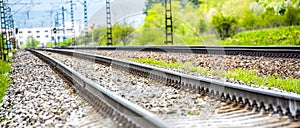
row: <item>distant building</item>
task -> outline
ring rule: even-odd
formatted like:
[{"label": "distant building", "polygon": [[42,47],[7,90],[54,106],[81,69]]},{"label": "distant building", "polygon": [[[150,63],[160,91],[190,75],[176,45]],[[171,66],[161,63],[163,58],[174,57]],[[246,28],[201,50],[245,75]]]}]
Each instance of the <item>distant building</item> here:
[{"label": "distant building", "polygon": [[[66,22],[65,25],[65,35],[63,32],[63,26],[56,27],[57,31],[57,34],[53,33],[53,28],[55,27],[50,27],[32,28],[19,28],[19,32],[16,36],[17,41],[18,39],[19,45],[23,45],[26,44],[28,38],[32,36],[35,39],[40,42],[40,45],[38,46],[46,46],[46,43],[51,42],[53,42],[54,44],[55,41],[60,42],[64,40],[65,39],[72,37],[73,35],[72,23],[70,22]],[[79,22],[75,22],[74,25],[75,38],[76,37],[80,35],[81,31],[82,29],[83,31],[83,25],[80,25]]]}]

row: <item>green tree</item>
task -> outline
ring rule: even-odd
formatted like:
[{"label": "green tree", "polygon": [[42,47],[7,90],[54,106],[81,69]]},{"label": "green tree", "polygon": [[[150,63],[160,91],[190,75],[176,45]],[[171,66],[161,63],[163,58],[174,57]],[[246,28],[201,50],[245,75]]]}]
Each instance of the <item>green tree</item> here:
[{"label": "green tree", "polygon": [[29,36],[26,41],[26,48],[36,48],[40,42],[35,39],[31,36]]},{"label": "green tree", "polygon": [[249,11],[245,12],[245,13],[240,20],[240,26],[245,28],[249,30],[250,29],[255,29],[264,27],[264,25],[265,25],[263,20],[262,20],[261,16],[257,15],[250,11]]},{"label": "green tree", "polygon": [[145,29],[143,30],[137,34],[137,36],[134,44],[137,45],[164,45],[165,36],[161,36],[165,34],[164,31],[162,31],[155,29]]},{"label": "green tree", "polygon": [[145,5],[145,9],[144,10],[145,14],[149,15],[148,14],[149,9],[151,9],[154,5],[159,3],[163,4],[164,2],[164,0],[146,0]]},{"label": "green tree", "polygon": [[107,34],[106,30],[107,32],[106,27],[98,27],[100,28],[96,28],[92,33],[93,37],[92,35],[92,41],[100,43],[101,41],[102,40],[103,40],[104,35],[106,39],[106,32]]},{"label": "green tree", "polygon": [[164,11],[165,11],[164,7],[160,4],[157,4],[152,7],[154,8],[149,9],[148,14],[145,19],[145,24],[144,22],[143,28],[163,28],[165,27],[165,23],[164,19],[165,19]]},{"label": "green tree", "polygon": [[59,43],[59,46],[72,46],[73,44],[72,38],[68,38],[62,42]]},{"label": "green tree", "polygon": [[212,21],[213,26],[214,26],[218,33],[219,37],[223,40],[228,37],[230,37],[234,35],[236,31],[237,23],[237,21],[235,17],[229,16],[225,16],[222,14],[217,15],[213,16]]},{"label": "green tree", "polygon": [[291,26],[294,25],[300,25],[300,9],[298,8],[292,7],[294,6],[289,5],[287,8],[287,10],[285,14],[285,20],[286,24]]},{"label": "green tree", "polygon": [[54,47],[54,43],[50,42],[47,42],[46,45],[47,49],[48,48]]},{"label": "green tree", "polygon": [[132,37],[131,33],[132,34],[135,30],[133,27],[126,25],[122,26],[118,25],[114,26],[113,27],[113,40],[114,40],[113,42],[120,44],[118,45],[124,44],[122,45],[127,45],[131,42],[129,42]]},{"label": "green tree", "polygon": [[187,0],[190,2],[194,5],[196,6],[194,7],[199,7],[202,2],[198,0]]},{"label": "green tree", "polygon": [[275,10],[272,8],[267,8],[265,12],[265,14],[264,12],[261,16],[263,21],[261,22],[264,22],[264,27],[267,28],[277,27],[285,25],[284,21],[284,17],[285,16],[276,14]]},{"label": "green tree", "polygon": [[[133,36],[132,33],[136,30],[132,27],[127,25],[115,25],[113,26],[112,27],[112,33],[113,45],[127,45],[133,40]],[[106,27],[102,27],[104,28],[99,29],[97,37],[100,46],[101,45],[106,45],[107,40]]]}]

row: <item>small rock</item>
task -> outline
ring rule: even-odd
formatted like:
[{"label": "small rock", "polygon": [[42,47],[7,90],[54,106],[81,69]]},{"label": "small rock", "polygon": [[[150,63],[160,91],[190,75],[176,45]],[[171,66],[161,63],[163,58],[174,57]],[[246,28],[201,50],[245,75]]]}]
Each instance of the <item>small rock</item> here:
[{"label": "small rock", "polygon": [[132,85],[136,85],[137,83],[138,82],[134,80],[132,81],[131,82]]}]

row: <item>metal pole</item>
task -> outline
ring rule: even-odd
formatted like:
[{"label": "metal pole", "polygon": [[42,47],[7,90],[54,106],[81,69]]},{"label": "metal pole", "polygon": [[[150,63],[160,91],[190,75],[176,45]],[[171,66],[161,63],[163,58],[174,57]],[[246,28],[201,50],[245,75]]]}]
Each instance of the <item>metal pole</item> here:
[{"label": "metal pole", "polygon": [[165,43],[166,45],[170,43],[173,45],[173,25],[172,21],[173,23],[172,18],[172,10],[171,1],[173,0],[165,0],[165,17],[166,33],[166,38]]},{"label": "metal pole", "polygon": [[11,12],[11,8],[10,7],[6,7],[6,16],[7,14],[6,22],[7,36],[8,34],[7,38],[6,47],[7,54],[8,56],[11,51],[11,44],[10,39],[12,35],[11,30],[11,19],[12,17]]},{"label": "metal pole", "polygon": [[106,16],[107,20],[107,45],[109,46],[113,45],[112,40],[112,32],[111,19],[111,15],[110,4],[110,0],[106,0],[106,14],[107,18]]},{"label": "metal pole", "polygon": [[56,45],[54,46],[58,46],[59,40],[58,34],[57,34],[59,31],[59,25],[60,27],[59,22],[59,14],[57,11],[56,16],[56,26],[57,32],[55,33],[56,41]]},{"label": "metal pole", "polygon": [[65,10],[63,6],[62,9],[62,17],[63,31],[63,39],[64,41],[66,37],[65,36],[65,18],[64,14]]},{"label": "metal pole", "polygon": [[87,38],[88,40],[88,19],[87,6],[87,0],[84,0],[84,17],[85,31],[85,44],[86,46],[88,42]]},{"label": "metal pole", "polygon": [[74,15],[73,6],[73,2],[74,1],[70,0],[71,10],[71,15],[72,29],[73,34],[72,38],[73,46],[76,46],[77,45],[75,40],[75,36],[74,23]]},{"label": "metal pole", "polygon": [[5,50],[4,51],[5,47],[5,44],[7,44],[7,38],[6,27],[6,23],[5,8],[4,1],[2,0],[0,1],[0,5],[1,21],[1,29],[2,39],[1,44],[2,42],[1,47],[1,59],[5,61],[6,61],[6,57]]},{"label": "metal pole", "polygon": [[9,22],[8,24],[9,17],[7,17],[8,15],[8,7],[6,6],[4,7],[5,13],[5,19],[6,33],[6,43],[5,44],[6,56],[8,56],[9,50],[9,43],[8,45],[9,39]]}]

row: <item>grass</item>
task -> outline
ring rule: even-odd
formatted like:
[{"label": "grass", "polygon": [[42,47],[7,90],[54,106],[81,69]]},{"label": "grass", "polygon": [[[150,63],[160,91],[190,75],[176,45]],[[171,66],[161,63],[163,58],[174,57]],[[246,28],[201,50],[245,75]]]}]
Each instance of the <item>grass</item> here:
[{"label": "grass", "polygon": [[[300,45],[300,26],[290,26],[286,27],[283,27],[263,29],[254,30],[250,31],[246,31],[240,32],[236,34],[232,37],[224,40],[220,40],[217,36],[216,34],[206,35],[197,36],[197,35],[186,36],[176,35],[176,33],[174,33],[174,45],[179,45],[183,46],[190,45],[204,45],[208,46],[212,45],[213,46],[218,45],[216,46],[223,45],[228,45],[255,46],[296,46]],[[151,34],[142,36],[134,42],[130,43],[129,46],[150,45],[165,45],[164,42],[165,38],[160,35],[165,34],[161,31],[150,31]],[[116,44],[121,46],[124,44]]]},{"label": "grass", "polygon": [[146,59],[142,58],[140,59],[136,59],[133,61],[138,62],[149,64],[160,66],[174,68],[178,69],[179,68],[180,68],[181,63],[177,62],[171,63],[166,62],[157,60],[153,58]]},{"label": "grass", "polygon": [[218,75],[220,76],[228,78],[233,78],[237,80],[240,80],[248,84],[261,85],[265,86],[266,87],[273,87],[284,90],[294,92],[299,94],[300,92],[300,79],[288,78],[279,78],[281,77],[277,75],[271,76],[262,76],[262,77],[256,74],[255,71],[252,70],[236,69],[233,71],[231,71],[224,73]]},{"label": "grass", "polygon": [[223,45],[241,45],[260,46],[264,46],[289,45],[293,46],[296,45],[300,45],[300,26],[290,26],[288,27],[281,27],[277,28],[265,29],[249,31],[242,32],[238,33],[231,38],[223,41],[222,42]]},{"label": "grass", "polygon": [[0,61],[0,104],[2,101],[2,99],[5,94],[7,89],[10,84],[9,75],[8,77],[7,71],[8,73],[11,69],[11,68],[10,64],[1,60]]},{"label": "grass", "polygon": [[260,86],[270,87],[274,87],[280,89],[293,92],[300,94],[300,79],[288,78],[284,79],[279,76],[280,75],[268,76],[260,76],[256,74],[253,70],[237,69],[233,71],[221,72],[214,72],[214,70],[204,70],[206,69],[200,67],[196,67],[192,65],[192,62],[178,63],[180,62],[167,62],[159,60],[156,60],[152,58],[147,59],[145,58],[141,58],[139,59],[135,59],[132,61],[139,62],[153,65],[172,68],[181,69],[188,71],[195,72],[205,75],[214,75],[227,78],[234,78],[234,79],[242,81],[248,84],[252,84]]}]

